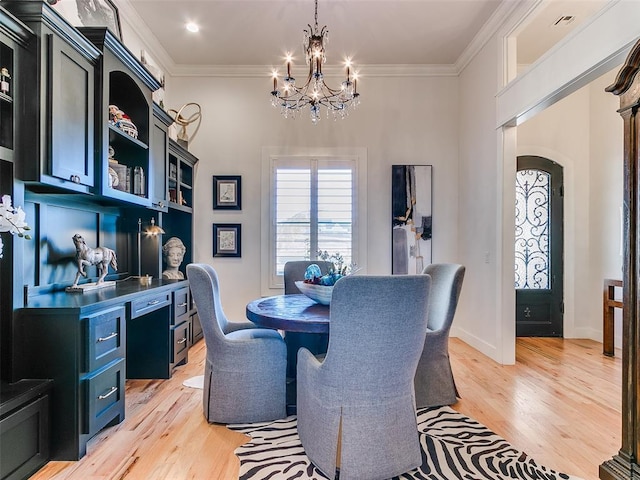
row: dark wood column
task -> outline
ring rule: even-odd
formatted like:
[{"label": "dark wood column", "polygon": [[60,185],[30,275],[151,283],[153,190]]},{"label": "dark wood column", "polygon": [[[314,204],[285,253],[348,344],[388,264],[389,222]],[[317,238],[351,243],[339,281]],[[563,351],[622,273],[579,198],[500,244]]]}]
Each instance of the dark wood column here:
[{"label": "dark wood column", "polygon": [[613,85],[609,86],[606,90],[620,97],[620,113],[624,121],[624,202],[623,309],[623,343],[622,353],[623,371],[622,394],[622,445],[617,455],[600,466],[599,477],[603,480],[621,480],[640,479],[640,467],[638,463],[640,454],[640,404],[638,400],[638,394],[640,390],[640,323],[638,318],[640,307],[638,293],[640,266],[640,152],[639,144],[640,134],[640,118],[638,114],[640,103],[640,78],[637,74],[640,69],[640,41],[637,42],[629,54]]}]

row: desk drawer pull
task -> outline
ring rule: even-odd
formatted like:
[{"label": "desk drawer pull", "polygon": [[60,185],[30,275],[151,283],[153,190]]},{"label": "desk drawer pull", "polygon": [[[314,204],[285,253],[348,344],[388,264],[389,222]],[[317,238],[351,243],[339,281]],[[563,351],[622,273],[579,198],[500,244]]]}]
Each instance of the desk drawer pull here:
[{"label": "desk drawer pull", "polygon": [[112,386],[109,392],[105,394],[99,395],[98,398],[99,400],[103,400],[107,398],[113,394],[118,390],[118,387],[114,386]]},{"label": "desk drawer pull", "polygon": [[186,302],[179,304],[176,306],[181,307],[185,307],[189,304]]},{"label": "desk drawer pull", "polygon": [[182,344],[186,342],[187,340],[187,338],[185,337],[177,341],[177,344]]},{"label": "desk drawer pull", "polygon": [[114,332],[109,335],[105,337],[99,337],[97,340],[98,343],[107,341],[118,336],[118,332]]},{"label": "desk drawer pull", "polygon": [[155,305],[161,302],[159,301],[161,300],[152,300],[147,303],[148,307],[149,306]]}]

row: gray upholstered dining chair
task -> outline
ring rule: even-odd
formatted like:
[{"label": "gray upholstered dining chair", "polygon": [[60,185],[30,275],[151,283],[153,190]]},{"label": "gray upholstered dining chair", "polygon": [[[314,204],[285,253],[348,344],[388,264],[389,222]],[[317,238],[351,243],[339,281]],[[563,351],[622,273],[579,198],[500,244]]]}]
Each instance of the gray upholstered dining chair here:
[{"label": "gray upholstered dining chair", "polygon": [[324,474],[333,480],[339,463],[340,480],[362,479],[373,480],[390,478],[418,467],[422,462],[416,419],[413,383],[416,368],[422,351],[427,324],[427,311],[431,278],[426,275],[346,276],[335,283],[330,310],[330,339],[326,357],[321,362],[303,347],[298,353],[297,380],[297,407],[298,433],[307,456]]},{"label": "gray upholstered dining chair", "polygon": [[432,280],[428,316],[428,324],[423,351],[418,366],[415,378],[416,407],[427,407],[449,405],[456,403],[459,396],[453,375],[448,351],[449,333],[455,313],[465,273],[465,266],[451,263],[427,264],[422,273],[430,275]]},{"label": "gray upholstered dining chair", "polygon": [[187,276],[202,326],[207,351],[204,378],[203,405],[204,415],[210,423],[245,423],[269,421],[285,417],[286,377],[286,346],[281,335],[275,330],[257,328],[250,322],[229,322],[222,309],[218,276],[213,267],[206,264],[189,264],[186,268]]}]

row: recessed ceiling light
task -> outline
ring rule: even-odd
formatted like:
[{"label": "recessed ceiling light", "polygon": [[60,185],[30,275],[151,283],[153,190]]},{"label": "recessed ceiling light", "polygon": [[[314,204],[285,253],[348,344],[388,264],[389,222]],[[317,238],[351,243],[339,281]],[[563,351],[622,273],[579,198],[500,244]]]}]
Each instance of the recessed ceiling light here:
[{"label": "recessed ceiling light", "polygon": [[192,22],[190,22],[186,24],[186,28],[189,32],[196,33],[199,31],[199,27],[196,23]]}]

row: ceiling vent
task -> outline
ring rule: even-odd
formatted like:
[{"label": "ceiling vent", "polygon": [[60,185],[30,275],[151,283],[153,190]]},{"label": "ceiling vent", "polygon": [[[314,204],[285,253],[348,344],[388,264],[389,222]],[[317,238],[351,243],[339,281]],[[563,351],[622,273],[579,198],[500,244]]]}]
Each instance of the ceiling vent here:
[{"label": "ceiling vent", "polygon": [[569,24],[574,21],[575,17],[576,16],[568,15],[563,15],[565,16],[561,16],[554,22],[553,26],[565,26]]}]

